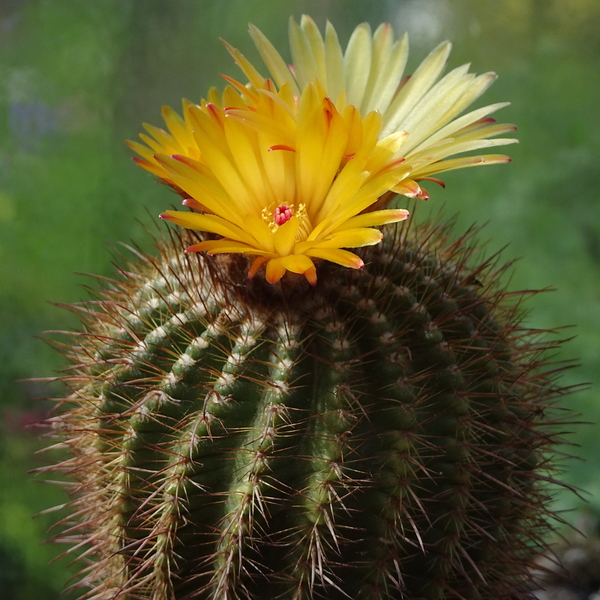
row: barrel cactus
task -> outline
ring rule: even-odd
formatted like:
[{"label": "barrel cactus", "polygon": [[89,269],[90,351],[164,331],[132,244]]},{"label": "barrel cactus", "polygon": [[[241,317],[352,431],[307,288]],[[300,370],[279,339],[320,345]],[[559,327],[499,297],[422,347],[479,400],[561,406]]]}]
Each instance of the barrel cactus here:
[{"label": "barrel cactus", "polygon": [[330,24],[324,37],[307,17],[289,28],[294,66],[291,70],[257,28],[250,31],[272,76],[265,79],[236,49],[228,48],[248,79],[248,85],[231,79],[223,94],[213,91],[199,105],[184,102],[184,118],[164,109],[169,132],[147,125],[146,145],[130,142],[143,166],[182,195],[190,211],[168,211],[161,216],[190,230],[157,238],[155,253],[137,251],[89,303],[77,306],[85,329],[61,346],[73,364],[62,379],[73,389],[51,420],[52,430],[71,455],[54,468],[74,478],[71,512],[58,539],[70,540],[84,563],[80,580],[90,599],[372,599],[527,598],[527,569],[547,530],[549,451],[556,442],[550,406],[564,392],[554,380],[557,369],[545,355],[551,343],[522,324],[524,295],[506,292],[500,280],[506,268],[495,256],[482,261],[472,230],[456,239],[448,225],[412,223],[405,209],[393,207],[395,194],[427,198],[421,182],[444,170],[509,160],[501,154],[450,158],[455,154],[515,140],[489,137],[512,131],[512,126],[495,124],[487,115],[502,105],[492,105],[458,116],[494,80],[491,74],[475,77],[463,66],[440,78],[450,46],[438,46],[410,79],[403,77],[407,38],[395,41],[388,25],[371,34],[366,25],[356,28],[344,56]]}]

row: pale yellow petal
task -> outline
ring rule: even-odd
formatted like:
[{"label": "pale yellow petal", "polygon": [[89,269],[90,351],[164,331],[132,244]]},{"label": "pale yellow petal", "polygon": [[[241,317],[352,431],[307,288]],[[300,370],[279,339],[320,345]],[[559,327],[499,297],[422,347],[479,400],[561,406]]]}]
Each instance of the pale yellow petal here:
[{"label": "pale yellow petal", "polygon": [[363,23],[354,29],[348,44],[344,57],[345,83],[345,87],[348,103],[352,104],[358,107],[362,110],[362,103],[370,73],[371,67],[372,54],[371,31],[368,23]]},{"label": "pale yellow petal", "polygon": [[446,160],[434,163],[415,172],[415,176],[420,178],[435,174],[451,170],[474,166],[497,164],[502,164],[512,161],[509,156],[503,155],[487,154],[489,155],[470,156]]},{"label": "pale yellow petal", "polygon": [[402,127],[410,132],[410,138],[405,147],[405,151],[409,151],[433,133],[439,128],[438,124],[447,111],[449,107],[457,101],[467,88],[475,75],[468,73],[469,65],[464,65],[453,70],[440,80],[434,86],[403,120]]},{"label": "pale yellow petal", "polygon": [[[327,20],[325,36],[325,49],[327,77],[327,91],[332,99],[337,99],[344,87],[344,59],[342,49],[335,29],[329,21]],[[340,106],[340,111],[344,108]]]},{"label": "pale yellow petal", "polygon": [[[482,148],[487,148],[518,143],[518,140],[513,138],[502,138],[498,139],[492,139],[474,140],[461,143],[453,143],[443,147],[441,147],[427,156],[428,161],[435,161],[440,160],[452,155],[478,150]],[[425,156],[425,150],[421,153]]]},{"label": "pale yellow petal", "polygon": [[400,83],[402,79],[408,56],[408,36],[406,33],[401,39],[396,41],[390,51],[384,63],[379,70],[377,78],[373,82],[371,89],[367,90],[367,95],[363,101],[364,111],[378,110],[383,115],[385,115]]},{"label": "pale yellow petal", "polygon": [[412,153],[415,154],[421,151],[427,147],[445,138],[451,137],[462,129],[474,123],[500,109],[508,105],[508,103],[497,103],[470,112],[456,119],[440,129],[427,138],[423,143],[413,148]]},{"label": "pale yellow petal", "polygon": [[386,123],[383,130],[382,135],[388,135],[399,128],[403,129],[402,122],[417,103],[439,78],[446,64],[451,48],[450,42],[443,42],[435,48],[421,64],[409,80],[401,89],[392,102],[386,114]]},{"label": "pale yellow petal", "polygon": [[[316,76],[326,89],[328,85],[327,74],[327,70],[325,54],[325,46],[323,38],[318,28],[312,18],[307,15],[302,15],[300,25],[301,30],[305,41],[304,48],[310,53],[315,69],[314,76],[305,81],[306,84],[311,83]],[[298,83],[302,84],[300,78]]]},{"label": "pale yellow petal", "polygon": [[292,87],[294,94],[299,95],[300,93],[294,77],[289,68],[279,53],[268,39],[258,28],[251,24],[249,27],[249,32],[266,66],[278,87],[282,87],[286,83]]},{"label": "pale yellow petal", "polygon": [[369,68],[368,78],[365,84],[364,93],[359,106],[360,110],[366,114],[369,101],[372,96],[372,92],[383,64],[389,55],[393,38],[393,29],[389,23],[382,23],[376,30],[372,37],[371,44],[371,60]]}]

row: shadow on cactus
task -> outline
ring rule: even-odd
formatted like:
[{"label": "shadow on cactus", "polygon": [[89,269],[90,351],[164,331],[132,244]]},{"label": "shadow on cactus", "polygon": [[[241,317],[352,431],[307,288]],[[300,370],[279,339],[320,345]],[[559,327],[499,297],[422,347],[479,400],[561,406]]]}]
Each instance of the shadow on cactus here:
[{"label": "shadow on cactus", "polygon": [[483,260],[472,230],[454,240],[449,225],[402,223],[409,211],[390,206],[395,194],[427,199],[422,183],[445,170],[508,161],[504,155],[455,156],[515,140],[494,137],[515,130],[488,117],[500,104],[462,113],[494,80],[494,74],[472,75],[465,65],[441,77],[450,44],[438,46],[410,77],[404,76],[408,39],[394,40],[390,26],[358,26],[343,53],[330,24],[323,36],[306,16],[289,27],[294,66],[289,67],[257,28],[250,31],[271,76],[265,79],[237,50],[228,47],[248,82],[230,79],[223,93],[214,90],[198,105],[184,101],[184,118],[165,107],[167,131],[146,125],[145,145],[130,141],[141,165],[177,191],[190,211],[167,211],[162,217],[192,230],[157,239],[154,255],[134,250],[134,260],[122,259],[118,279],[105,283],[92,301],[75,307],[85,329],[60,346],[72,363],[62,379],[72,390],[51,419],[52,435],[70,450],[70,458],[51,468],[75,479],[70,513],[57,540],[70,542],[84,565],[79,584],[89,599],[360,599],[527,598],[528,570],[547,533],[555,446],[563,426],[553,405],[565,391],[555,379],[566,366],[552,361],[552,353],[561,343],[523,325],[523,300],[533,292],[507,293],[501,281],[507,267],[495,256]]}]

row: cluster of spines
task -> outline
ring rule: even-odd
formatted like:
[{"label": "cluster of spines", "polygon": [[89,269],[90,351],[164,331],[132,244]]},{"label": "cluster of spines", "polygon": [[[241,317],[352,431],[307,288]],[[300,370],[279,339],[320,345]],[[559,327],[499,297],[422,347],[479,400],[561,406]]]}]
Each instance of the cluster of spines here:
[{"label": "cluster of spines", "polygon": [[549,380],[542,352],[548,347],[519,326],[520,302],[507,302],[507,293],[495,288],[501,269],[491,259],[476,269],[467,266],[475,251],[466,238],[445,246],[443,230],[420,230],[420,242],[403,232],[389,245],[368,253],[365,273],[346,275],[325,288],[307,311],[285,297],[255,304],[227,283],[227,276],[203,257],[180,257],[178,244],[166,244],[159,259],[142,258],[146,265],[123,274],[94,306],[81,308],[90,326],[74,356],[72,408],[53,419],[75,456],[58,467],[75,473],[79,481],[74,500],[77,521],[67,533],[81,531],[86,555],[97,555],[83,579],[93,599],[125,597],[163,600],[188,596],[224,600],[259,597],[262,589],[290,598],[345,597],[384,599],[399,597],[453,598],[511,596],[545,524],[545,494],[534,469],[556,436],[543,414],[562,391]]}]

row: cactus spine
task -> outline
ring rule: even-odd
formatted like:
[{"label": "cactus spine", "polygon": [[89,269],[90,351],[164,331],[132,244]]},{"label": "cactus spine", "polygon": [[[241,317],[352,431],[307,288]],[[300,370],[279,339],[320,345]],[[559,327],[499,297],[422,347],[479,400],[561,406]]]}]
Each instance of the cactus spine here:
[{"label": "cactus spine", "polygon": [[521,324],[523,295],[506,293],[498,281],[505,269],[494,257],[476,266],[477,251],[469,233],[451,243],[446,226],[392,227],[385,243],[363,252],[366,269],[360,273],[321,263],[317,288],[286,279],[274,287],[261,280],[245,283],[246,259],[239,256],[220,261],[204,255],[180,253],[184,242],[176,237],[160,242],[157,257],[141,254],[89,304],[75,307],[86,327],[68,350],[73,368],[62,378],[73,390],[52,420],[53,432],[69,448],[71,456],[55,468],[76,478],[70,516],[59,539],[78,540],[75,548],[89,561],[80,579],[90,599],[369,599],[526,598],[527,568],[546,531],[548,451],[557,440],[549,407],[563,391],[553,380],[558,367],[543,357],[551,344]]}]

